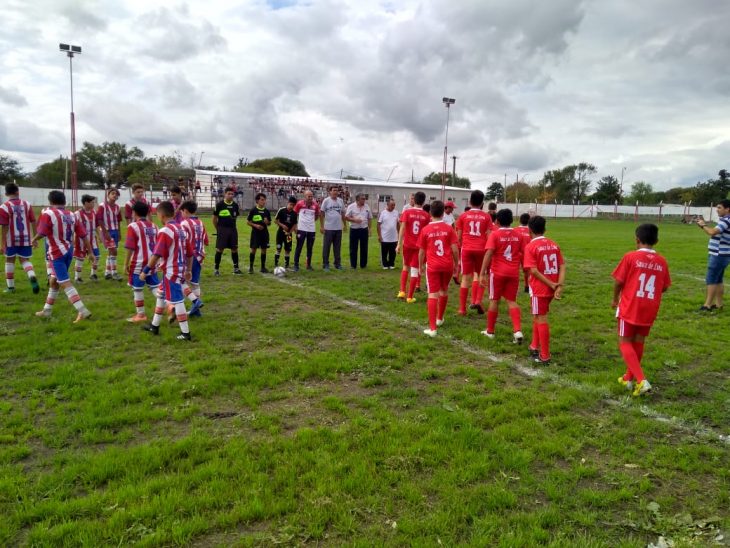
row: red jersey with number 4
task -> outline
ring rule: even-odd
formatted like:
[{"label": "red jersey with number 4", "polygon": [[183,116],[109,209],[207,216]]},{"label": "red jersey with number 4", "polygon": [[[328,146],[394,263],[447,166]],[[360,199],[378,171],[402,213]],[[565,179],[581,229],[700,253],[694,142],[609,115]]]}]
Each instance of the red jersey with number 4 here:
[{"label": "red jersey with number 4", "polygon": [[32,237],[30,231],[30,227],[36,220],[32,207],[27,201],[19,199],[12,199],[0,205],[0,225],[9,227],[6,240],[5,245],[9,247],[18,246],[30,246]]},{"label": "red jersey with number 4", "polygon": [[452,245],[458,245],[458,238],[456,232],[453,227],[442,221],[435,221],[424,227],[420,232],[418,243],[418,248],[426,250],[426,257],[427,267],[429,271],[436,272],[446,271],[450,272],[454,270]]},{"label": "red jersey with number 4", "polygon": [[470,209],[459,216],[456,222],[456,229],[462,231],[462,249],[468,251],[484,251],[489,232],[493,229],[493,223],[490,215],[482,210],[476,209]]},{"label": "red jersey with number 4", "polygon": [[514,229],[510,227],[502,227],[490,233],[486,246],[486,250],[493,250],[491,265],[491,271],[495,276],[510,277],[519,277],[522,254],[524,242],[524,238]]},{"label": "red jersey with number 4", "polygon": [[[564,261],[559,246],[554,242],[541,235],[530,241],[524,249],[523,266],[526,269],[535,268],[544,276],[551,281],[556,283],[558,282],[560,266],[564,264]],[[555,292],[544,283],[533,276],[529,277],[529,285],[532,296],[553,298]]]},{"label": "red jersey with number 4", "polygon": [[410,248],[419,248],[419,240],[420,232],[430,223],[431,219],[430,215],[421,208],[416,207],[405,210],[401,215],[400,221],[404,226],[404,234],[403,247]]},{"label": "red jersey with number 4", "polygon": [[655,320],[659,309],[663,293],[671,284],[668,265],[665,259],[654,250],[642,248],[636,251],[628,253],[624,256],[612,275],[616,281],[623,284],[617,312],[617,317],[632,325],[645,326],[651,326]]}]

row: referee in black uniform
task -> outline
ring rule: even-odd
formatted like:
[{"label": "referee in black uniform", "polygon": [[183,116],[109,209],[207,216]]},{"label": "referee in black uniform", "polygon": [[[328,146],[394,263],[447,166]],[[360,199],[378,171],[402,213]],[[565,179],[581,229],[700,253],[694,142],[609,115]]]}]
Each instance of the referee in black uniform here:
[{"label": "referee in black uniform", "polygon": [[235,192],[232,187],[226,187],[224,195],[224,200],[218,202],[213,214],[213,224],[217,232],[214,276],[220,276],[219,268],[224,249],[231,249],[231,253],[234,269],[233,273],[238,275],[243,274],[239,268],[238,241],[238,234],[236,224],[236,220],[240,213],[239,206],[234,200]]}]

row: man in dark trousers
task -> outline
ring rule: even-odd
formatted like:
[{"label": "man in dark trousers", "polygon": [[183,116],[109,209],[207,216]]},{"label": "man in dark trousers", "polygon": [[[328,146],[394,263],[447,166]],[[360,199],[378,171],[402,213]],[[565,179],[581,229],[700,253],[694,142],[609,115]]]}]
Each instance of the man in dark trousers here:
[{"label": "man in dark trousers", "polygon": [[219,268],[224,249],[230,249],[234,268],[233,273],[238,275],[243,274],[239,268],[238,243],[238,234],[236,224],[236,220],[240,213],[239,205],[234,201],[235,192],[232,187],[225,188],[224,200],[218,202],[213,214],[213,224],[217,232],[214,276],[220,276]]}]

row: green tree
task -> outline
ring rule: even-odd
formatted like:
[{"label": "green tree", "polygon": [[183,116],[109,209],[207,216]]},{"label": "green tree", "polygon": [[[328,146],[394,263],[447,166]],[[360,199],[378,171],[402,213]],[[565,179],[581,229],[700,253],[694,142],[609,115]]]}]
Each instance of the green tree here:
[{"label": "green tree", "polygon": [[505,190],[503,185],[498,182],[493,182],[488,188],[485,194],[485,198],[488,200],[493,200],[504,201]]},{"label": "green tree", "polygon": [[721,178],[716,180],[711,179],[704,182],[698,182],[694,187],[694,205],[707,206],[718,203],[720,200],[725,199],[730,191],[730,180],[726,176],[725,180]]},{"label": "green tree", "polygon": [[128,148],[126,144],[117,142],[105,142],[100,145],[95,145],[89,142],[84,142],[81,149],[77,154],[77,164],[94,173],[93,182],[118,185],[125,181],[135,169],[140,169],[139,164],[132,163],[131,168],[127,165],[131,162],[142,162],[145,158],[142,150],[135,146]]},{"label": "green tree", "polygon": [[665,203],[674,204],[683,204],[686,202],[694,201],[694,189],[690,187],[675,187],[665,191],[664,201]]},{"label": "green tree", "polygon": [[[446,186],[453,186],[463,188],[471,188],[471,181],[467,178],[457,176],[455,181],[452,182],[452,174],[447,172],[445,178]],[[432,172],[423,179],[422,183],[432,185],[442,185],[442,173],[438,172]]]},{"label": "green tree", "polygon": [[540,194],[540,187],[531,185],[522,181],[518,181],[507,186],[505,190],[505,201],[509,203],[515,203],[518,201],[522,203],[534,202]]},{"label": "green tree", "polygon": [[[574,200],[578,203],[582,203],[586,201],[592,182],[590,177],[596,172],[595,166],[585,162],[567,166],[557,170],[551,170],[545,173],[539,184],[544,190],[544,199],[570,202]],[[543,197],[542,191],[540,196]]]},{"label": "green tree", "polygon": [[293,176],[300,177],[310,177],[303,163],[297,160],[283,157],[275,157],[271,158],[258,159],[247,164],[243,159],[239,159],[239,163],[233,171],[248,173],[261,173]]},{"label": "green tree", "polygon": [[6,155],[0,155],[0,184],[4,184],[15,181],[19,181],[23,179],[24,175],[18,161]]},{"label": "green tree", "polygon": [[[59,156],[58,158],[40,165],[28,178],[27,184],[34,187],[53,188],[62,188],[67,176],[68,176],[70,185],[70,162],[68,158],[64,156]],[[92,171],[85,165],[78,162],[78,153],[77,155],[77,180],[79,185],[86,182],[91,182],[101,185],[97,172]]]},{"label": "green tree", "polygon": [[634,204],[638,202],[641,205],[652,205],[654,201],[654,191],[652,185],[642,181],[632,183],[630,195],[627,198],[628,202]]},{"label": "green tree", "polygon": [[616,177],[609,175],[603,177],[599,180],[595,191],[591,198],[599,204],[607,204],[622,203],[620,183]]}]

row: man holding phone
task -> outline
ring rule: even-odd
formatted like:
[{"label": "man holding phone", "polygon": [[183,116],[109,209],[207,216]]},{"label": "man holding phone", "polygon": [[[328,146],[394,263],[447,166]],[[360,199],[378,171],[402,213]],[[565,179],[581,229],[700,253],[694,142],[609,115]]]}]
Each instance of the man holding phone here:
[{"label": "man holding phone", "polygon": [[709,255],[706,279],[706,301],[699,309],[700,313],[723,309],[724,282],[723,278],[725,270],[730,263],[730,200],[726,199],[717,203],[718,223],[711,229],[701,217],[695,222],[710,237],[708,248]]}]

